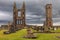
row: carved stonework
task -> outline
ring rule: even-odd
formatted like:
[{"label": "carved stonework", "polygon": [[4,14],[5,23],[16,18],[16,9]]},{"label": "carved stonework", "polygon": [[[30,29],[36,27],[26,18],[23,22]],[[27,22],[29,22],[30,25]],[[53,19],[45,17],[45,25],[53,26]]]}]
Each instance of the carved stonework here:
[{"label": "carved stonework", "polygon": [[[17,9],[16,4],[14,1],[13,12],[13,25],[14,25],[16,29],[21,29],[25,27],[25,3],[23,1],[23,5],[21,9]],[[17,13],[20,12],[20,14]],[[17,16],[20,15],[22,16]]]}]

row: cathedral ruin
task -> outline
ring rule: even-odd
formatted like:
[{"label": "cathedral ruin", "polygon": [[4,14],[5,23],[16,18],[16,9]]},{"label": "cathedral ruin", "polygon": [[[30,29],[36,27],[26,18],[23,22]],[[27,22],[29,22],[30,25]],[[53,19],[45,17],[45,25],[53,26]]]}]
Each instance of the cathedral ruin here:
[{"label": "cathedral ruin", "polygon": [[13,10],[13,24],[15,28],[19,29],[24,28],[26,24],[25,23],[25,5],[24,1],[21,9],[17,9],[16,4],[14,1]]}]

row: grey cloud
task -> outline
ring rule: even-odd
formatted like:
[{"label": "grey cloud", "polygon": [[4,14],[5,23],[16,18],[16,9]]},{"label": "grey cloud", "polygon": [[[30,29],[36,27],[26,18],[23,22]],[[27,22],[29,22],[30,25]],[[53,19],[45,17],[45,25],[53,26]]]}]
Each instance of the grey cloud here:
[{"label": "grey cloud", "polygon": [[[35,23],[38,24],[39,23],[40,24],[40,23],[43,23],[45,19],[45,6],[46,4],[52,3],[53,8],[52,8],[53,10],[52,10],[52,13],[53,13],[53,21],[55,23],[57,21],[57,22],[60,22],[60,21],[59,21],[60,19],[56,19],[60,17],[59,15],[60,15],[60,5],[59,6],[60,3],[59,0],[57,1],[56,0],[53,1],[53,0],[35,0],[33,1],[33,0],[29,0],[27,1],[27,0],[24,1],[26,2],[26,21],[27,23],[32,23],[33,24],[34,23],[35,24]],[[3,12],[9,12],[5,14],[11,15],[8,18],[7,20],[9,19],[11,22],[13,18],[12,18],[13,17],[13,2],[14,2],[14,0],[10,0],[10,1],[8,0],[5,1],[4,0],[0,0],[0,11],[3,11]],[[20,0],[20,1],[16,0],[17,8],[19,8],[20,9],[22,7],[22,3],[24,0]],[[54,18],[56,18],[55,20]],[[10,17],[10,19],[9,18]],[[11,16],[11,17],[10,17]],[[1,20],[1,19],[0,20]]]}]

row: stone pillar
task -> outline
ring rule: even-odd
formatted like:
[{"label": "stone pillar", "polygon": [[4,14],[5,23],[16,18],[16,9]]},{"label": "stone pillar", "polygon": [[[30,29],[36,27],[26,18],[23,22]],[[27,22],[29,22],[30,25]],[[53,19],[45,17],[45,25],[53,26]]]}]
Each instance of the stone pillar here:
[{"label": "stone pillar", "polygon": [[52,4],[47,4],[46,7],[46,21],[44,23],[44,31],[49,31],[52,26],[53,26],[52,19]]},{"label": "stone pillar", "polygon": [[23,2],[23,5],[21,11],[22,9],[21,13],[23,14],[21,14],[22,18],[22,26],[24,27],[26,25],[25,22],[25,2]]},{"label": "stone pillar", "polygon": [[52,19],[52,4],[47,4],[46,7],[46,26],[48,27],[52,27],[53,26]]},{"label": "stone pillar", "polygon": [[17,10],[16,3],[14,1],[13,10],[13,24],[12,24],[15,31],[17,29],[16,25],[17,25],[16,21],[17,23],[16,17],[17,19]]}]

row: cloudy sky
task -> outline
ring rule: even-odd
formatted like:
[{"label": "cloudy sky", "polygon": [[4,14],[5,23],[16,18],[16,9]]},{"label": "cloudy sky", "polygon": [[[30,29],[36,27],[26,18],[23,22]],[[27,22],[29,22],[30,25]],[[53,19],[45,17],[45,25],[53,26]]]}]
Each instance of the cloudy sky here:
[{"label": "cloudy sky", "polygon": [[25,1],[26,7],[26,24],[43,24],[45,20],[45,13],[46,15],[45,10],[45,6],[46,4],[50,4],[51,2],[52,6],[52,14],[53,18],[51,19],[53,19],[53,23],[59,25],[60,25],[60,0],[0,0],[0,24],[6,23],[5,24],[9,21],[13,21],[13,3],[16,2],[18,10],[19,9],[22,7],[23,1]]}]

